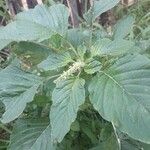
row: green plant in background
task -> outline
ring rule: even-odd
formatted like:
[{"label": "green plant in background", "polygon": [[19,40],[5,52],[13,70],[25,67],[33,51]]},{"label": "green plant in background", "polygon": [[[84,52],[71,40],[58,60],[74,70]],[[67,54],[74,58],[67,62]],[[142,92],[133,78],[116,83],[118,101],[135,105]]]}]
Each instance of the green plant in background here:
[{"label": "green plant in background", "polygon": [[[120,6],[115,9],[115,11],[114,11],[116,16],[118,16],[118,18],[122,18],[125,14],[133,14],[131,15],[135,16],[136,20],[135,21],[134,28],[132,36],[137,39],[149,40],[149,36],[150,32],[149,27],[150,19],[150,15],[149,0],[140,0],[133,5],[129,7],[125,7],[120,5]],[[149,42],[150,41],[146,42],[149,43]]]},{"label": "green plant in background", "polygon": [[146,49],[141,50],[139,44],[137,44],[137,39],[131,38],[133,26],[136,18],[130,15],[122,18],[115,26],[112,34],[108,33],[103,29],[94,26],[95,19],[102,13],[114,7],[120,0],[106,0],[104,1],[94,1],[93,5],[84,15],[85,22],[79,28],[69,29],[68,16],[69,18],[69,12],[67,7],[61,4],[55,4],[49,7],[44,5],[36,7],[26,12],[19,13],[13,22],[9,23],[6,27],[0,28],[0,49],[12,44],[13,52],[16,56],[10,65],[0,71],[0,100],[5,106],[5,110],[0,118],[3,125],[14,121],[12,134],[10,136],[10,143],[8,147],[9,150],[78,150],[94,150],[101,149],[105,150],[134,149],[149,149],[150,139],[150,100],[150,60]]},{"label": "green plant in background", "polygon": [[1,17],[0,21],[0,25],[6,24],[4,23],[10,19],[10,16],[7,9],[6,2],[7,1],[1,0],[0,3],[0,17]]},{"label": "green plant in background", "polygon": [[[6,7],[4,6],[6,6],[4,1],[2,1],[4,0],[0,1],[0,5],[1,9],[4,9],[4,11]],[[0,16],[4,16],[4,14],[3,10],[0,10]]]}]

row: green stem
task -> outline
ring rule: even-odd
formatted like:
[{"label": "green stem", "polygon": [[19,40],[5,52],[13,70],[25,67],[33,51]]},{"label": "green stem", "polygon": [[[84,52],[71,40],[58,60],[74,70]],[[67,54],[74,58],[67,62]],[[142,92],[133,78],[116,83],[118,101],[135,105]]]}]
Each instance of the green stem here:
[{"label": "green stem", "polygon": [[121,150],[121,143],[117,133],[115,125],[112,123],[112,124],[116,138],[118,142],[119,150]]},{"label": "green stem", "polygon": [[47,78],[46,77],[46,81],[51,79],[59,77],[61,74],[56,74],[58,75],[51,76]]}]

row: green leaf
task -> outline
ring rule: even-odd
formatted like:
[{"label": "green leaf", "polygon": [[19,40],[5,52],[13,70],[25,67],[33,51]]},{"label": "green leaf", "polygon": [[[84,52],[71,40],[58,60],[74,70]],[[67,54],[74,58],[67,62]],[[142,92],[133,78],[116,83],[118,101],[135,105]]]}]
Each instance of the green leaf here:
[{"label": "green leaf", "polygon": [[87,62],[85,62],[86,64],[84,68],[84,71],[88,74],[94,74],[96,72],[100,71],[101,67],[101,63],[98,61],[92,58],[89,59],[85,61]]},{"label": "green leaf", "polygon": [[115,140],[115,136],[113,134],[111,135],[110,136],[106,141],[100,143],[95,147],[89,150],[119,150],[119,148],[117,147],[119,147],[116,138]]},{"label": "green leaf", "polygon": [[90,128],[91,127],[85,124],[83,124],[81,128],[83,133],[90,139],[93,144],[95,144],[99,141],[98,140],[96,136],[93,132],[94,131]]},{"label": "green leaf", "polygon": [[119,20],[115,27],[114,34],[114,38],[117,39],[122,39],[127,35],[128,35],[132,28],[135,21],[135,18],[132,16],[128,16],[126,17],[122,18],[124,19]]},{"label": "green leaf", "polygon": [[87,49],[85,45],[79,45],[81,46],[77,47],[77,53],[81,60],[84,61],[84,57]]},{"label": "green leaf", "polygon": [[80,131],[80,126],[78,121],[77,120],[75,121],[71,124],[71,127],[70,127],[72,131]]},{"label": "green leaf", "polygon": [[50,98],[43,94],[42,96],[42,94],[40,95],[41,94],[37,95],[39,94],[35,95],[34,99],[32,103],[33,104],[35,104],[40,107],[43,107],[49,103],[50,103]]},{"label": "green leaf", "polygon": [[[128,140],[122,140],[121,145],[121,150],[140,150],[143,148],[141,147],[139,142],[127,139]],[[145,150],[144,148],[143,150]]]},{"label": "green leaf", "polygon": [[53,104],[52,105],[50,113],[50,117],[52,129],[52,140],[56,141],[61,142],[64,137],[70,129],[71,124],[75,121],[77,114],[77,113],[79,106],[83,104],[85,100],[85,91],[84,86],[85,82],[83,79],[77,78],[70,78],[63,81],[57,83],[56,87],[53,92],[52,97]]},{"label": "green leaf", "polygon": [[[4,47],[7,46],[9,43],[12,42],[12,40],[4,40],[4,39],[1,39],[1,37],[0,37],[0,50],[3,49]],[[1,33],[1,27],[0,27],[0,33]],[[0,36],[1,36],[1,35]]]},{"label": "green leaf", "polygon": [[93,56],[100,55],[118,55],[127,53],[131,53],[134,51],[132,50],[135,46],[135,43],[134,42],[122,39],[116,39],[112,41],[109,39],[106,38],[99,40],[95,42],[95,43],[91,48],[91,52]]},{"label": "green leaf", "polygon": [[28,119],[24,120],[22,119],[17,121],[15,125],[12,133],[10,137],[10,144],[8,148],[8,150],[54,150],[56,149],[55,145],[51,142],[51,129],[49,124],[47,120],[44,120],[39,118],[35,120],[30,120]]},{"label": "green leaf", "polygon": [[131,138],[125,135],[123,136],[121,136],[121,150],[149,150],[150,148],[150,144],[147,144],[134,140]]},{"label": "green leaf", "polygon": [[119,3],[120,0],[94,0],[93,3],[92,7],[88,10],[88,12],[84,14],[84,19],[89,23],[93,22],[98,16],[112,8],[118,3]]},{"label": "green leaf", "polygon": [[111,126],[109,125],[107,125],[103,128],[102,129],[100,135],[100,141],[97,146],[89,150],[120,150],[120,146],[114,132],[113,131]]},{"label": "green leaf", "polygon": [[9,66],[5,68],[5,69],[0,72],[0,99],[5,105],[5,112],[2,117],[1,120],[3,123],[7,123],[15,119],[22,113],[26,106],[26,104],[32,101],[37,90],[39,86],[42,82],[42,80],[41,78],[37,76],[26,72],[20,69],[20,66],[17,64],[16,66],[16,62],[14,62]]},{"label": "green leaf", "polygon": [[13,22],[9,24],[5,27],[0,28],[0,49],[4,48],[6,46],[10,43],[14,41],[18,42],[21,41],[36,41],[40,42],[51,37],[54,34],[58,33],[62,35],[65,33],[68,27],[68,19],[69,13],[67,7],[63,6],[65,5],[58,4],[50,7],[49,8],[43,5],[39,5],[34,8],[35,9],[30,9],[29,11],[25,11],[18,14]]},{"label": "green leaf", "polygon": [[120,59],[108,69],[100,72],[93,78],[89,87],[90,97],[91,102],[93,103],[94,107],[100,114],[103,118],[111,122],[122,131],[126,133],[133,138],[147,143],[150,143],[150,129],[150,100],[149,102],[150,96],[150,61],[147,57],[140,55],[129,55]]},{"label": "green leaf", "polygon": [[64,52],[62,53],[51,53],[46,60],[42,61],[38,66],[39,68],[44,70],[46,71],[60,69],[58,68],[63,67],[67,65],[68,63],[73,61],[71,58],[70,54],[68,52]]},{"label": "green leaf", "polygon": [[91,52],[92,56],[100,55],[101,54],[101,50],[111,43],[113,42],[111,40],[107,38],[102,38],[104,39],[100,39],[95,42],[92,46],[91,48]]},{"label": "green leaf", "polygon": [[[0,11],[0,16],[3,17],[5,16],[5,12],[1,10]],[[2,6],[1,2],[0,5],[1,6]]]},{"label": "green leaf", "polygon": [[115,27],[114,34],[114,39],[122,39],[127,35],[129,34],[132,28],[135,21],[135,18],[132,16],[127,16],[123,18],[124,19],[119,20]]},{"label": "green leaf", "polygon": [[50,48],[44,47],[44,46],[39,44],[39,45],[35,43],[27,42],[20,42],[20,44],[19,42],[15,48],[14,52],[16,53],[19,58],[24,58],[25,61],[29,63],[33,66],[37,65],[38,64],[45,59],[51,54],[52,50],[48,49]]},{"label": "green leaf", "polygon": [[83,29],[76,28],[74,29],[69,29],[66,36],[67,41],[69,42],[76,48],[81,45],[87,43],[85,44],[89,44],[90,40],[90,38],[92,35],[91,36],[91,31],[88,30],[86,29],[87,30]]},{"label": "green leaf", "polygon": [[150,144],[148,144],[142,143],[141,146],[143,149],[144,150],[149,150],[150,148]]}]

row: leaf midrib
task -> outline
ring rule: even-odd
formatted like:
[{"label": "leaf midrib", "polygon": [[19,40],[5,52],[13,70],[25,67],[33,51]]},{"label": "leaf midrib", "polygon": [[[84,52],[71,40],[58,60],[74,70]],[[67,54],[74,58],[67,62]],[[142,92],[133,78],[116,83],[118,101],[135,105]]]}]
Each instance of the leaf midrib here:
[{"label": "leaf midrib", "polygon": [[99,71],[105,75],[115,83],[115,84],[119,86],[120,89],[121,87],[121,90],[129,96],[132,96],[132,97],[136,102],[137,100],[137,104],[138,102],[150,115],[150,111],[147,107],[143,106],[145,105],[143,104],[138,100],[134,97],[133,96],[132,93],[128,92],[125,88],[124,89],[122,85],[120,85],[120,83],[110,75],[103,71]]}]

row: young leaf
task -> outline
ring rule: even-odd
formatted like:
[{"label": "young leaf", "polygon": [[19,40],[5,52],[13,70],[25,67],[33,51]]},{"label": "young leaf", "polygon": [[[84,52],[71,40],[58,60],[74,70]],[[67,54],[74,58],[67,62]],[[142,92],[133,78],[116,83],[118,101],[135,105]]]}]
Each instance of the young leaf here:
[{"label": "young leaf", "polygon": [[85,20],[89,23],[93,22],[98,16],[112,8],[118,3],[119,3],[120,0],[94,0],[93,3],[92,7],[90,8],[88,12],[84,14],[84,16]]},{"label": "young leaf", "polygon": [[10,144],[8,148],[8,150],[44,150],[56,150],[56,146],[51,142],[51,129],[49,123],[48,125],[48,121],[44,120],[37,118],[39,119],[34,120],[30,120],[28,119],[24,120],[22,119],[17,121],[15,125],[12,133],[10,137]]},{"label": "young leaf", "polygon": [[87,30],[83,29],[76,28],[74,29],[69,29],[66,36],[67,41],[69,42],[76,48],[81,45],[85,43],[88,44],[89,44],[90,38],[92,35],[91,31],[86,29]]},{"label": "young leaf", "polygon": [[80,45],[77,49],[77,53],[81,60],[84,61],[84,57],[87,50],[86,46],[82,45]]},{"label": "young leaf", "polygon": [[106,71],[102,71],[95,76],[92,81],[89,87],[90,97],[91,102],[93,103],[94,107],[100,114],[103,118],[111,122],[115,125],[122,131],[128,134],[133,138],[150,144],[150,132],[146,132],[150,130],[150,100],[149,102],[150,96],[150,69],[149,71],[150,64],[150,60],[144,56],[140,55],[130,55],[125,57],[121,58],[113,65],[108,69]]},{"label": "young leaf", "polygon": [[5,105],[5,112],[2,117],[1,120],[3,123],[7,123],[15,119],[22,113],[26,106],[26,104],[32,101],[37,90],[39,86],[42,82],[42,79],[39,77],[35,75],[22,71],[19,67],[19,65],[14,64],[17,62],[13,62],[13,64],[12,64],[4,69],[5,70],[0,71],[0,99]]},{"label": "young leaf", "polygon": [[118,55],[127,53],[131,53],[134,51],[132,50],[135,46],[135,43],[132,41],[130,41],[122,39],[116,39],[112,41],[109,39],[106,38],[96,41],[94,45],[92,46],[91,51],[91,52],[93,56],[98,55]]},{"label": "young leaf", "polygon": [[68,63],[73,61],[71,58],[70,54],[68,52],[64,52],[59,54],[57,53],[51,53],[46,60],[42,61],[38,66],[41,70],[42,69],[46,71],[58,69],[61,67],[66,66]]},{"label": "young leaf", "polygon": [[68,18],[69,14],[68,10],[64,5],[58,4],[50,7],[49,8],[43,5],[39,5],[34,8],[35,9],[30,9],[29,11],[25,11],[17,15],[15,21],[14,21],[6,26],[7,27],[0,28],[0,49],[4,48],[6,46],[10,43],[14,41],[18,42],[19,41],[37,41],[39,42],[49,38],[54,34],[58,33],[62,35],[65,33],[68,27]]},{"label": "young leaf", "polygon": [[92,58],[91,58],[87,60],[86,63],[85,68],[84,66],[84,71],[88,74],[94,74],[96,72],[100,71],[101,67],[101,63],[99,61],[95,60]]},{"label": "young leaf", "polygon": [[85,99],[85,91],[84,86],[85,82],[83,79],[79,78],[70,78],[63,81],[57,83],[56,87],[53,92],[52,97],[53,104],[52,105],[50,113],[50,118],[52,130],[52,140],[56,141],[61,142],[64,137],[70,129],[71,124],[75,121],[77,114],[78,109],[80,105],[84,103]]},{"label": "young leaf", "polygon": [[126,17],[125,17],[119,21],[118,22],[115,27],[114,35],[114,39],[123,39],[128,33],[129,35],[129,33],[131,30],[135,21],[134,17],[132,16],[128,16]]},{"label": "young leaf", "polygon": [[92,57],[93,56],[100,55],[101,53],[101,49],[103,49],[104,48],[112,42],[109,38],[103,38],[98,40],[92,45],[91,50]]}]

